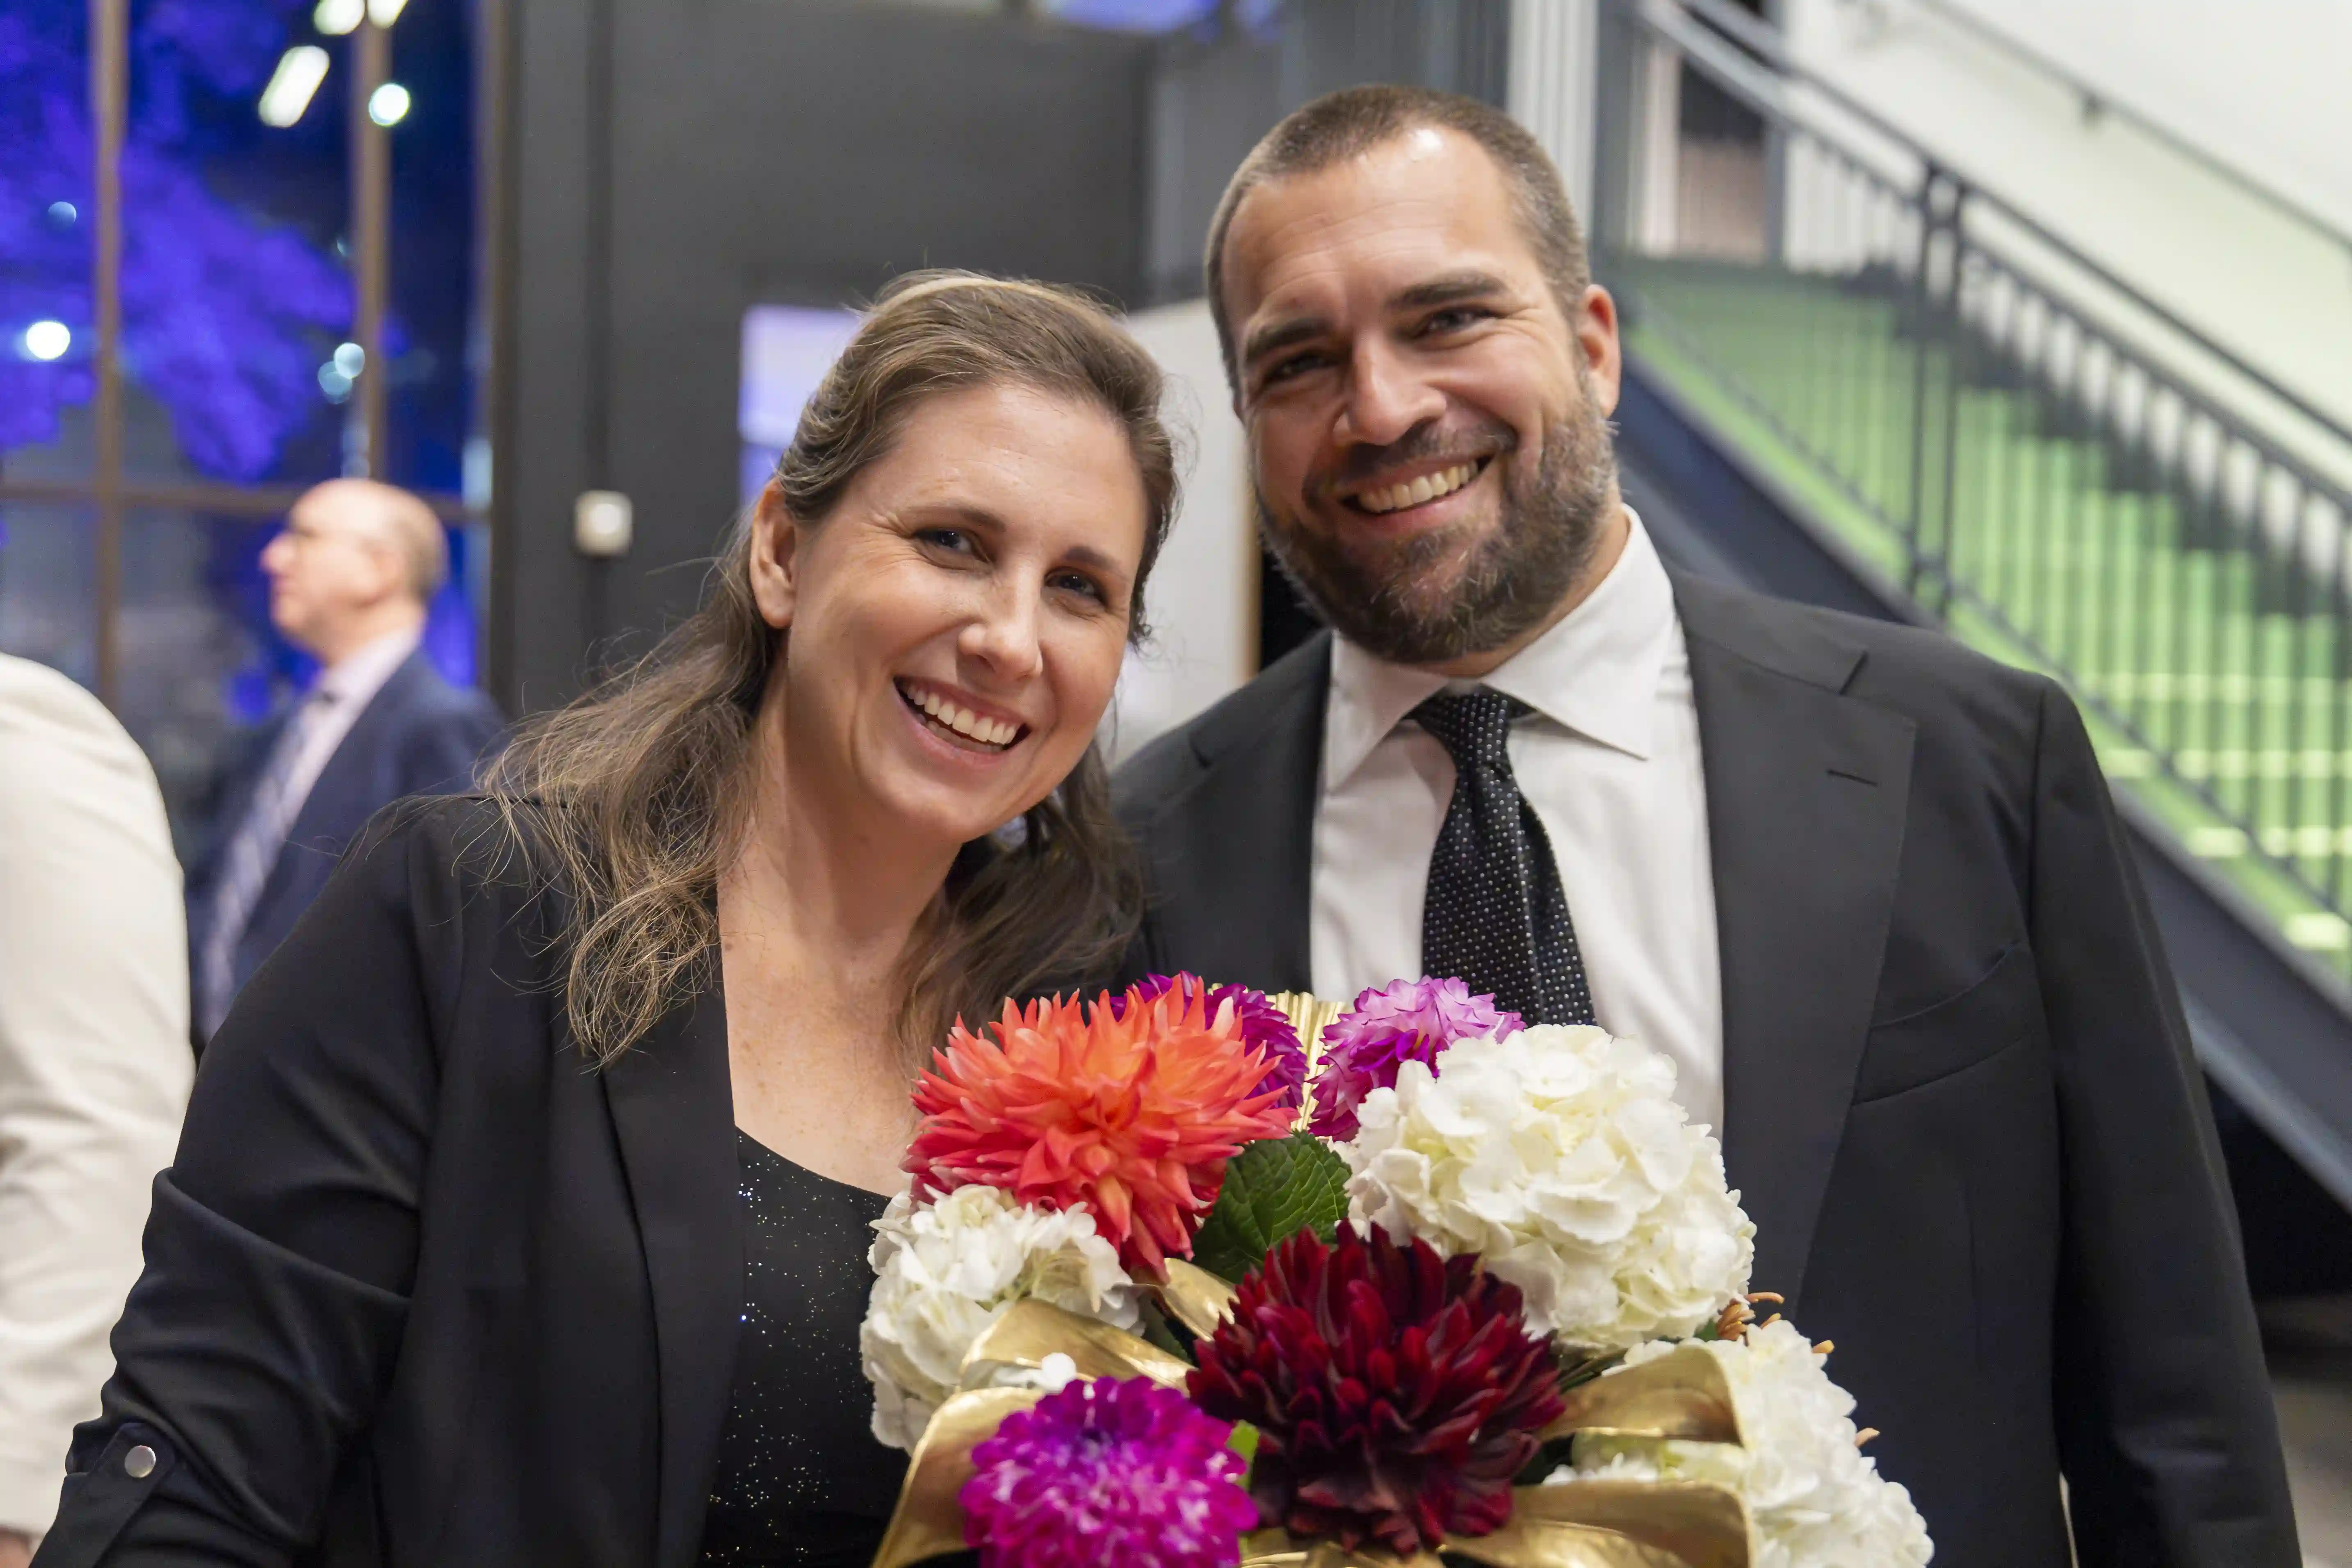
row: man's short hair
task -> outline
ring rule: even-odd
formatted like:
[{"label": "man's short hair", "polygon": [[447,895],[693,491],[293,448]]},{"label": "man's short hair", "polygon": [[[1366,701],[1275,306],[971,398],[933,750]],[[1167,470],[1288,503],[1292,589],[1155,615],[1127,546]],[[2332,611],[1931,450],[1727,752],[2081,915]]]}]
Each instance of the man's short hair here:
[{"label": "man's short hair", "polygon": [[1455,131],[1474,142],[1493,160],[1511,190],[1525,236],[1564,311],[1571,311],[1591,280],[1585,241],[1556,164],[1529,132],[1503,111],[1472,98],[1422,87],[1377,84],[1345,89],[1317,99],[1286,117],[1264,137],[1232,176],[1210,226],[1205,257],[1205,285],[1230,388],[1238,395],[1240,384],[1234,343],[1223,294],[1224,249],[1233,217],[1247,193],[1264,183],[1320,171],[1415,130],[1429,127]]}]

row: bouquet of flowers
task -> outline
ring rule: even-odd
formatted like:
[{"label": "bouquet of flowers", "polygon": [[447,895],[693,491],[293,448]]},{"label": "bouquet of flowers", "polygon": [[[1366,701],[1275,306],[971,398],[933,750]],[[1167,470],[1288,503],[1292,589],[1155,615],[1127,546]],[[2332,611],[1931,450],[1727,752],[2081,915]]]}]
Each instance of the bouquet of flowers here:
[{"label": "bouquet of flowers", "polygon": [[913,1184],[877,1226],[875,1289],[861,1338],[879,1440],[912,1451],[907,1484],[876,1568],[977,1548],[982,1568],[1437,1565],[1439,1553],[1507,1568],[1908,1568],[1929,1561],[1929,1539],[1904,1489],[1879,1477],[1823,1357],[1784,1320],[1754,1321],[1753,1227],[1727,1186],[1717,1141],[1676,1106],[1669,1060],[1594,1027],[1528,1026],[1455,980],[1421,979],[1362,994],[1350,1009],[1175,975],[1097,998],[1014,1005],[979,1033],[959,1026],[914,1094],[921,1121],[906,1162]]}]

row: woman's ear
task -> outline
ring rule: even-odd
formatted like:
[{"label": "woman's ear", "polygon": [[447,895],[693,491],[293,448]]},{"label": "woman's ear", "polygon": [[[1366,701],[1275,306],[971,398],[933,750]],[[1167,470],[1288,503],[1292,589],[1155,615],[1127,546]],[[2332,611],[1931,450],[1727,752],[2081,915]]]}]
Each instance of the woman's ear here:
[{"label": "woman's ear", "polygon": [[754,508],[749,563],[751,594],[763,620],[778,630],[790,627],[795,605],[798,529],[775,479],[768,480]]}]

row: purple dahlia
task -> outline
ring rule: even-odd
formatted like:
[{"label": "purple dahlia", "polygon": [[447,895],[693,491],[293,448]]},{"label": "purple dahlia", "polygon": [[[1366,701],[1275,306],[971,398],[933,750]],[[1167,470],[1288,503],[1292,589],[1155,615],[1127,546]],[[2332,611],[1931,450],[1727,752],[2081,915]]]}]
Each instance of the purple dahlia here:
[{"label": "purple dahlia", "polygon": [[1314,1078],[1309,1131],[1319,1137],[1345,1141],[1359,1131],[1357,1110],[1374,1088],[1393,1088],[1403,1062],[1419,1061],[1433,1068],[1442,1051],[1461,1039],[1503,1037],[1524,1028],[1520,1015],[1495,1007],[1492,994],[1473,995],[1460,979],[1423,978],[1361,992],[1350,1010],[1325,1028],[1320,1063]]},{"label": "purple dahlia", "polygon": [[[1205,1011],[1212,1019],[1223,1003],[1233,1001],[1245,1044],[1265,1052],[1267,1068],[1258,1091],[1276,1090],[1282,1096],[1276,1103],[1294,1110],[1299,1107],[1307,1074],[1306,1053],[1288,1017],[1262,993],[1235,984],[1206,988]],[[1149,1001],[1182,984],[1189,993],[1201,991],[1206,983],[1187,973],[1174,976],[1151,974],[1112,1000],[1113,1017],[1123,1018],[1130,1000]]]},{"label": "purple dahlia", "polygon": [[1238,1562],[1240,1537],[1257,1525],[1258,1512],[1243,1484],[1247,1467],[1228,1445],[1232,1427],[1203,1415],[1179,1392],[1138,1379],[1078,1381],[1004,1419],[994,1435],[973,1449],[974,1473],[960,1492],[967,1543],[979,1549],[982,1568],[1092,1568],[1107,1563],[1128,1568],[1226,1568]]},{"label": "purple dahlia", "polygon": [[1293,1234],[1241,1281],[1232,1314],[1196,1350],[1200,1363],[1187,1382],[1195,1403],[1211,1415],[1255,1424],[1260,1432],[1251,1484],[1262,1521],[1298,1536],[1330,1539],[1351,1551],[1372,1542],[1402,1555],[1434,1551],[1444,1535],[1487,1535],[1509,1520],[1513,1478],[1538,1451],[1538,1434],[1563,1412],[1550,1348],[1526,1330],[1519,1290],[1483,1270],[1474,1255],[1446,1258],[1419,1237],[1399,1244],[1377,1228],[1367,1237],[1343,1223],[1328,1248],[1308,1229]]}]

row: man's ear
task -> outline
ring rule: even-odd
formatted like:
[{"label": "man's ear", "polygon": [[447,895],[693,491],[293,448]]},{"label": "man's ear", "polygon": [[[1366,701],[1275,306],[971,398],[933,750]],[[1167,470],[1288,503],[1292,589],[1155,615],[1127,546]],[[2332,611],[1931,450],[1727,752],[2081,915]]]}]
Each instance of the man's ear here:
[{"label": "man's ear", "polygon": [[1603,287],[1589,286],[1579,301],[1570,324],[1572,334],[1592,378],[1602,416],[1612,415],[1620,396],[1622,363],[1617,316],[1612,298]]},{"label": "man's ear", "polygon": [[796,595],[798,527],[787,507],[776,479],[771,479],[763,489],[754,508],[749,563],[751,585],[755,604],[762,617],[772,627],[781,630],[791,626]]}]

